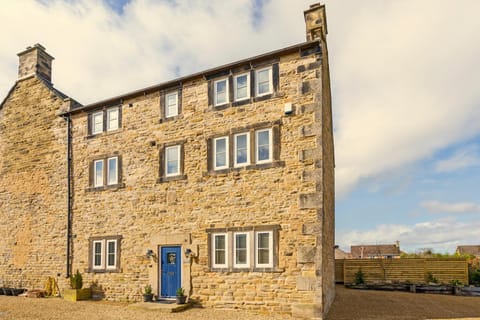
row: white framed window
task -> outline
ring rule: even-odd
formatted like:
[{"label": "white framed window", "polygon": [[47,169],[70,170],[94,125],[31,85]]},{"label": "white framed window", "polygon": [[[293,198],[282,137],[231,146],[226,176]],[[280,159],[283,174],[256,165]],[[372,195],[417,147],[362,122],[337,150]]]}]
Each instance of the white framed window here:
[{"label": "white framed window", "polygon": [[92,114],[92,134],[98,134],[103,132],[103,111],[99,111],[101,112],[96,112]]},{"label": "white framed window", "polygon": [[214,169],[216,170],[225,169],[229,167],[229,146],[228,137],[224,136],[226,137],[222,137],[216,138],[213,141],[214,146],[213,150],[214,156]]},{"label": "white framed window", "polygon": [[165,176],[168,176],[167,177],[180,175],[180,145],[175,145],[177,146],[166,147],[165,150]]},{"label": "white framed window", "polygon": [[104,269],[105,267],[104,252],[104,241],[102,240],[96,240],[94,241],[93,242],[93,247],[92,254],[93,252],[92,263],[92,268],[95,269]]},{"label": "white framed window", "polygon": [[229,97],[228,78],[218,80],[214,81],[214,105],[217,106],[223,105],[229,102]]},{"label": "white framed window", "polygon": [[119,128],[119,109],[120,108],[117,107],[113,108],[107,109],[107,131],[111,131],[116,130]]},{"label": "white framed window", "polygon": [[239,101],[247,99],[250,97],[250,74],[248,73],[243,73],[245,74],[241,74],[234,77],[234,99],[235,101]]},{"label": "white framed window", "polygon": [[109,269],[116,269],[117,265],[117,241],[116,239],[114,240],[107,240],[106,243],[106,268]]},{"label": "white framed window", "polygon": [[107,158],[107,185],[111,185],[118,184],[118,157]]},{"label": "white framed window", "polygon": [[255,71],[255,80],[256,96],[260,96],[272,93],[273,91],[272,66],[266,68],[260,69]]},{"label": "white framed window", "polygon": [[95,272],[114,271],[119,271],[119,261],[120,241],[121,237],[117,236],[103,237],[96,237],[90,240],[90,265],[91,269]]},{"label": "white framed window", "polygon": [[235,268],[250,268],[250,263],[249,259],[250,255],[250,241],[248,232],[235,232],[234,235],[234,240],[233,249],[234,257],[233,263]]},{"label": "white framed window", "polygon": [[273,231],[260,231],[255,233],[255,267],[262,268],[273,268]]},{"label": "white framed window", "polygon": [[273,154],[272,141],[272,129],[265,129],[261,130],[257,130],[255,133],[255,159],[257,164],[266,163],[272,161]]},{"label": "white framed window", "polygon": [[234,135],[234,166],[237,167],[248,165],[250,162],[250,135],[247,131],[247,133],[242,133]]},{"label": "white framed window", "polygon": [[227,233],[217,233],[212,235],[212,268],[228,268],[228,237]]},{"label": "white framed window", "polygon": [[104,184],[104,172],[103,174],[104,166],[104,161],[102,160],[95,160],[94,163],[94,187],[102,187]]},{"label": "white framed window", "polygon": [[178,115],[178,92],[176,91],[174,92],[168,93],[165,97],[165,116],[166,118],[176,116]]}]

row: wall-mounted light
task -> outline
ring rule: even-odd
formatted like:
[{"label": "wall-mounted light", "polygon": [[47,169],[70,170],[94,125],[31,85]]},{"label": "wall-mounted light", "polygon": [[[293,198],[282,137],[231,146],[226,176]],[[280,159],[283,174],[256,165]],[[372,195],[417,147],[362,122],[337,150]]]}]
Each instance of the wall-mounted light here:
[{"label": "wall-mounted light", "polygon": [[185,249],[185,257],[188,258],[192,255],[192,250],[190,248],[186,248],[188,249]]},{"label": "wall-mounted light", "polygon": [[291,102],[287,102],[289,103],[285,103],[284,107],[284,111],[285,115],[289,115],[293,113],[293,106]]},{"label": "wall-mounted light", "polygon": [[148,249],[146,253],[146,257],[149,258],[153,257],[154,255],[154,253],[152,249]]}]

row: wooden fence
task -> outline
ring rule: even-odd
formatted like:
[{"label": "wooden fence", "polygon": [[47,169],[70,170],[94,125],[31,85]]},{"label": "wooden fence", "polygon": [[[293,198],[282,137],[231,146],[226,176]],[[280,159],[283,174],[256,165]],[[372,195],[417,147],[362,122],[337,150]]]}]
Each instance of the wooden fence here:
[{"label": "wooden fence", "polygon": [[344,283],[355,283],[355,275],[361,268],[365,282],[369,283],[390,281],[395,282],[402,282],[421,283],[425,282],[427,273],[430,273],[440,283],[449,283],[454,280],[458,280],[465,284],[468,284],[468,265],[466,259],[443,259],[354,259],[336,260],[336,268],[335,281],[340,282],[342,278]]}]

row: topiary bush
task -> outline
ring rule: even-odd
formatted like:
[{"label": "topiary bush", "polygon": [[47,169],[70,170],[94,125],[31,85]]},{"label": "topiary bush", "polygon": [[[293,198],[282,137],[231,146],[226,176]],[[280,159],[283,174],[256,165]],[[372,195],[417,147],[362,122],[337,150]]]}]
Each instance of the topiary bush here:
[{"label": "topiary bush", "polygon": [[364,272],[363,274],[361,267],[355,274],[355,283],[356,285],[363,284],[365,283],[364,276]]},{"label": "topiary bush", "polygon": [[82,289],[83,285],[83,279],[81,274],[77,269],[76,273],[72,276],[70,278],[70,285],[72,289]]}]

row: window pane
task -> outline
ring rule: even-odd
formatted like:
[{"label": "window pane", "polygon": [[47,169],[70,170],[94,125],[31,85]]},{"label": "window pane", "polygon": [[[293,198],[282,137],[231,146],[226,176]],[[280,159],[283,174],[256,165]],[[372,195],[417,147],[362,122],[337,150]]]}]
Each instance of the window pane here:
[{"label": "window pane", "polygon": [[220,138],[215,140],[215,167],[223,167],[227,166],[227,139],[225,138]]},{"label": "window pane", "polygon": [[99,161],[95,161],[94,164],[94,187],[103,186],[103,160]]},{"label": "window pane", "polygon": [[110,241],[108,242],[107,253],[107,266],[115,266],[116,263],[115,259],[116,251],[116,244],[114,241]]},{"label": "window pane", "polygon": [[109,185],[116,184],[118,183],[118,176],[117,171],[118,173],[117,166],[117,157],[108,159],[108,175],[107,180]]},{"label": "window pane", "polygon": [[227,80],[222,80],[215,83],[216,100],[216,104],[222,104],[227,102]]},{"label": "window pane", "polygon": [[270,69],[265,69],[267,70],[262,70],[257,72],[257,94],[259,95],[264,94],[270,92]]},{"label": "window pane", "polygon": [[102,244],[99,242],[95,242],[94,245],[94,266],[101,266],[101,258]]},{"label": "window pane", "polygon": [[269,258],[270,238],[270,234],[268,233],[258,233],[257,236],[257,246],[258,264],[268,264],[270,263]]},{"label": "window pane", "polygon": [[269,264],[269,250],[267,249],[259,249],[258,252],[258,264]]},{"label": "window pane", "polygon": [[236,255],[235,263],[238,264],[246,264],[247,262],[247,235],[245,234],[237,234],[235,239],[235,243],[236,249],[235,247],[236,253],[235,251]]},{"label": "window pane", "polygon": [[268,130],[264,130],[266,131],[261,131],[257,132],[257,160],[259,161],[263,161],[270,160],[270,131]]},{"label": "window pane", "polygon": [[268,82],[269,80],[269,69],[265,69],[258,72],[258,82],[260,83],[264,82]]},{"label": "window pane", "polygon": [[115,109],[108,110],[107,116],[108,120],[107,130],[114,130],[118,129],[118,115],[119,111],[118,108],[113,108]]},{"label": "window pane", "polygon": [[175,93],[168,94],[166,97],[166,117],[170,117],[175,116],[178,114],[178,93],[175,92]]},{"label": "window pane", "polygon": [[237,135],[236,138],[236,163],[239,164],[243,164],[248,162],[248,144],[247,139],[248,141],[248,136],[247,134],[243,134],[241,135]]},{"label": "window pane", "polygon": [[180,148],[179,146],[176,146],[172,147],[166,148],[165,154],[166,160],[166,175],[174,175],[179,173],[179,152]]},{"label": "window pane", "polygon": [[247,80],[248,76],[247,75],[244,75],[236,77],[236,99],[242,99],[248,97],[248,93]]},{"label": "window pane", "polygon": [[103,113],[101,112],[99,113],[97,113],[93,114],[93,132],[91,133],[99,133],[103,131]]},{"label": "window pane", "polygon": [[215,238],[215,264],[225,264],[226,262],[226,254],[225,249],[226,242],[225,235],[216,235]]}]

